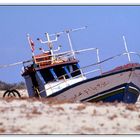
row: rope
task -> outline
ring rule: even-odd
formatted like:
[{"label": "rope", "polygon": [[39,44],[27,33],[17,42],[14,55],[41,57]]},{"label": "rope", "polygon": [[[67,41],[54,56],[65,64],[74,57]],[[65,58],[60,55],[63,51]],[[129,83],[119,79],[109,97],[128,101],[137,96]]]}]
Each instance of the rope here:
[{"label": "rope", "polygon": [[0,65],[0,68],[4,68],[14,66],[19,65],[24,63],[22,62],[16,62],[18,63],[14,63],[5,65]]},{"label": "rope", "polygon": [[26,61],[22,61],[10,64],[2,65],[0,65],[0,68],[4,68],[14,66],[19,65],[30,62],[33,60],[28,60]]}]

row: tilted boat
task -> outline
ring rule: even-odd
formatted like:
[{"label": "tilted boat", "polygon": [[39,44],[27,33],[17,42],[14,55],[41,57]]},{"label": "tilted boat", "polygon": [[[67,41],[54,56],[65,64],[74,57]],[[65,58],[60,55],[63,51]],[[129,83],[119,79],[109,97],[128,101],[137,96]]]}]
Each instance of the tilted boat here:
[{"label": "tilted boat", "polygon": [[[37,55],[32,54],[32,61],[25,62],[24,65],[22,75],[24,77],[28,91],[29,97],[47,98],[51,98],[55,100],[62,101],[69,101],[78,102],[76,101],[85,102],[95,102],[99,101],[108,102],[113,102],[115,101],[129,103],[135,103],[138,99],[140,92],[140,64],[136,63],[131,63],[130,55],[136,55],[140,57],[139,53],[133,52],[128,51],[124,36],[123,37],[125,43],[125,47],[126,51],[124,53],[113,56],[101,61],[99,57],[99,50],[96,48],[88,48],[74,51],[73,48],[70,36],[70,32],[77,31],[87,27],[82,28],[70,30],[66,30],[62,32],[49,35],[50,34],[46,33],[47,41],[42,41],[39,37],[38,41],[43,44],[47,44],[49,49],[47,52],[41,49],[42,53]],[[125,65],[115,68],[112,70],[107,72],[103,72],[101,65],[106,62],[117,58],[122,56],[125,55],[128,57],[129,63]],[[85,52],[89,52],[90,51],[95,51],[97,55],[97,62],[80,68],[79,61],[76,57],[77,54]],[[69,43],[70,47],[70,51],[63,52],[59,52],[61,48],[60,49],[60,45],[57,50],[54,50],[53,45],[54,42],[57,41],[61,34],[65,34],[68,38]],[[28,35],[28,40],[33,53],[34,50],[34,45],[32,41]],[[87,75],[98,71],[100,74],[93,77],[88,78]],[[89,67],[93,69],[90,71],[86,71]],[[50,37],[55,37],[54,41]],[[94,69],[95,65],[99,68]]]}]

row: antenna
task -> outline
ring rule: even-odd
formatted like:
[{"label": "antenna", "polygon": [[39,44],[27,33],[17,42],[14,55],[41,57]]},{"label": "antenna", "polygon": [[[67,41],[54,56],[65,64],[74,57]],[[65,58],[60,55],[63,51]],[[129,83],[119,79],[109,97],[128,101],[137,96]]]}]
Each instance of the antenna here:
[{"label": "antenna", "polygon": [[73,32],[85,29],[88,27],[86,26],[82,26],[84,27],[71,29],[66,29],[63,31],[52,34],[48,35],[51,37],[51,36],[55,36],[58,35],[58,36],[62,34],[65,34],[67,32]]},{"label": "antenna", "polygon": [[56,38],[53,40],[50,39],[50,35],[46,32],[45,34],[47,39],[47,41],[42,41],[42,39],[38,38],[37,40],[41,42],[39,43],[46,44],[47,44],[50,50],[50,51],[52,58],[51,56],[52,62],[53,64],[53,61],[55,58],[53,50],[53,42],[56,42],[58,39],[59,35],[56,35]]},{"label": "antenna", "polygon": [[53,46],[53,44],[52,43],[57,41],[59,36],[57,35],[55,36],[57,37],[53,40],[50,39],[50,35],[46,32],[45,34],[47,38],[47,41],[41,41],[43,40],[39,38],[36,40],[40,41],[40,43],[44,44],[48,44],[48,46],[51,50]]},{"label": "antenna", "polygon": [[[75,58],[75,53],[73,49],[72,40],[71,42],[70,32],[73,32],[85,29],[88,27],[86,26],[84,26],[80,28],[71,29],[67,29],[61,32],[59,32],[52,34],[49,35],[47,32],[45,34],[47,38],[47,41],[42,41],[40,38],[36,39],[40,41],[40,43],[47,44],[51,52],[52,57],[54,55],[53,52],[53,42],[56,42],[57,41],[59,36],[62,34],[66,34],[68,38],[70,48],[74,58]],[[52,41],[50,37],[52,37],[53,36],[57,37],[53,40]]]},{"label": "antenna", "polygon": [[130,54],[128,50],[127,43],[126,42],[124,34],[123,36],[124,44],[126,53],[128,57],[129,62],[131,62]]}]

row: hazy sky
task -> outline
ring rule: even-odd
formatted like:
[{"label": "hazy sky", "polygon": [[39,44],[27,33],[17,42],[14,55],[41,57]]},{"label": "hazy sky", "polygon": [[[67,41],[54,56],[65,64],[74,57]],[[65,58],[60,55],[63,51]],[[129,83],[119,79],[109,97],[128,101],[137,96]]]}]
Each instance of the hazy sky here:
[{"label": "hazy sky", "polygon": [[[65,29],[78,28],[83,26],[87,26],[89,27],[85,30],[77,32],[71,34],[72,39],[74,48],[77,49],[92,47],[96,47],[100,49],[100,56],[102,60],[108,57],[113,55],[118,54],[124,51],[124,45],[122,37],[124,34],[127,41],[128,48],[132,51],[136,51],[140,52],[140,6],[0,6],[0,65],[4,64],[8,64],[20,61],[31,59],[31,52],[27,41],[26,34],[29,33],[36,46],[35,45],[36,51],[42,45],[38,43],[36,39],[40,37],[45,40],[44,32],[53,33],[61,31]],[[22,65],[21,65],[9,68],[0,69],[0,80],[7,82],[18,82],[25,80],[21,77],[20,73]],[[92,60],[90,56],[86,56],[86,58],[82,57],[82,65],[86,65],[88,59],[93,63],[96,61]],[[104,71],[113,67],[116,62],[114,64],[112,60],[112,62],[104,65]],[[69,47],[66,41],[61,40],[63,49],[67,51]],[[128,62],[125,58],[123,59],[118,59],[119,64]]]}]

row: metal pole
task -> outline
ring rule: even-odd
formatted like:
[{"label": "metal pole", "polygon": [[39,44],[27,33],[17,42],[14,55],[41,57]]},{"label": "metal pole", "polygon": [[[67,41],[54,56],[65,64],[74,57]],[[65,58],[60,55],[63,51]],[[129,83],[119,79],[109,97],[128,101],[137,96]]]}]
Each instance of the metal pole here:
[{"label": "metal pole", "polygon": [[125,38],[125,36],[123,36],[124,43],[125,47],[125,50],[127,54],[129,62],[131,62],[130,54],[128,50],[127,44]]},{"label": "metal pole", "polygon": [[75,59],[75,55],[72,44],[69,31],[66,31],[66,32],[68,39],[71,51]]},{"label": "metal pole", "polygon": [[51,53],[51,63],[53,64],[54,59],[55,57],[53,51],[53,46],[52,41],[51,41],[48,33],[45,33],[48,40],[47,43]]},{"label": "metal pole", "polygon": [[32,52],[32,56],[34,56],[34,51],[33,53],[32,46],[30,40],[30,36],[31,35],[27,34],[27,37],[30,48]]},{"label": "metal pole", "polygon": [[97,60],[99,64],[98,63],[100,71],[102,75],[102,70],[100,62],[99,51],[99,49],[96,49],[97,53]]},{"label": "metal pole", "polygon": [[53,45],[52,47],[52,41],[51,41],[48,33],[45,33],[45,34],[47,38],[46,44],[47,43],[49,48],[52,49]]}]

